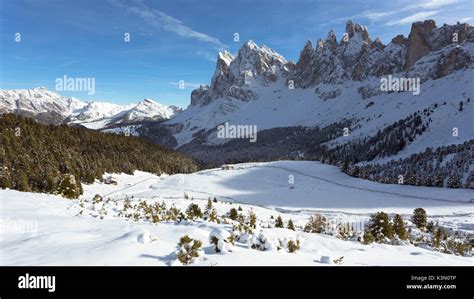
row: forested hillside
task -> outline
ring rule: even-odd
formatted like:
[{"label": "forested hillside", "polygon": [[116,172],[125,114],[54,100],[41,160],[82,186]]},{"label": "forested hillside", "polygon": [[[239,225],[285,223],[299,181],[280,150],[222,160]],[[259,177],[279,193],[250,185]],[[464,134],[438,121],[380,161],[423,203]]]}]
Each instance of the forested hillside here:
[{"label": "forested hillside", "polygon": [[101,180],[104,172],[115,173],[123,172],[130,174],[135,170],[139,170],[159,174],[188,173],[198,170],[198,166],[195,161],[180,153],[168,149],[137,137],[128,137],[66,126],[41,125],[31,119],[5,113],[0,119],[0,165],[2,169],[0,179],[0,187],[28,191],[54,193],[73,198],[82,193],[81,183],[91,183],[96,179]]}]

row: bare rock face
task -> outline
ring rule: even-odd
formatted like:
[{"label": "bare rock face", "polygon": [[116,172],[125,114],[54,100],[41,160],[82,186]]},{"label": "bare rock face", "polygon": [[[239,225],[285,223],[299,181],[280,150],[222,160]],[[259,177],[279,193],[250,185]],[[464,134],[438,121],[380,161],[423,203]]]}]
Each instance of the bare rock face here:
[{"label": "bare rock face", "polygon": [[231,97],[234,98],[239,99],[243,101],[248,101],[257,99],[258,95],[253,91],[249,89],[245,89],[238,86],[233,85],[227,90],[226,95]]},{"label": "bare rock face", "polygon": [[411,29],[408,39],[408,46],[407,57],[405,66],[405,70],[414,65],[416,61],[427,54],[431,50],[429,37],[432,30],[436,28],[436,23],[432,20],[425,20],[427,21],[413,23]]},{"label": "bare rock face", "polygon": [[466,23],[462,24],[458,22],[457,24],[453,25],[444,24],[443,26],[435,29],[432,33],[430,40],[431,51],[436,51],[441,49],[449,45],[456,45],[461,44],[465,42],[474,42],[474,29]]},{"label": "bare rock face", "polygon": [[[474,42],[474,28],[465,23],[464,24],[458,23],[454,25],[450,25],[444,24],[442,27],[438,28],[433,20],[425,20],[427,21],[413,23],[410,34],[408,39],[405,69],[412,67],[417,61],[431,52],[437,51],[446,47],[458,45],[468,42]],[[463,61],[469,63],[469,62],[464,59]],[[459,57],[454,54],[453,53],[454,57]],[[445,70],[451,70],[449,67]],[[441,71],[439,74],[445,73]]]},{"label": "bare rock face", "polygon": [[406,38],[402,35],[398,35],[392,39],[391,43],[401,46],[407,46],[408,42],[408,39]]},{"label": "bare rock face", "polygon": [[234,79],[230,67],[230,65],[233,59],[232,55],[226,51],[222,52],[219,52],[218,57],[216,69],[211,81],[211,90],[215,97],[219,97],[223,96],[225,92],[226,88],[227,88],[231,85]]},{"label": "bare rock face", "polygon": [[324,100],[334,99],[335,98],[341,94],[341,90],[336,87],[330,90],[321,90],[318,88],[315,89],[315,93],[318,94],[319,97]]},{"label": "bare rock face", "polygon": [[433,79],[436,79],[445,76],[450,73],[457,70],[461,69],[467,66],[472,62],[470,54],[466,51],[459,47],[455,47],[447,53],[442,53],[439,57],[436,64],[436,68],[433,74]]},{"label": "bare rock face", "polygon": [[311,67],[312,60],[312,56],[314,52],[314,50],[311,41],[308,40],[300,54],[299,59],[295,66],[294,70],[297,72],[302,72],[307,69]]},{"label": "bare rock face", "polygon": [[202,85],[197,89],[193,90],[191,94],[191,105],[204,105],[208,104],[211,100],[211,99],[208,93],[209,87],[209,85]]},{"label": "bare rock face", "polygon": [[337,39],[335,34],[333,30],[330,30],[328,33],[325,43],[324,43],[329,50],[333,53],[335,53],[336,49],[338,45]]}]

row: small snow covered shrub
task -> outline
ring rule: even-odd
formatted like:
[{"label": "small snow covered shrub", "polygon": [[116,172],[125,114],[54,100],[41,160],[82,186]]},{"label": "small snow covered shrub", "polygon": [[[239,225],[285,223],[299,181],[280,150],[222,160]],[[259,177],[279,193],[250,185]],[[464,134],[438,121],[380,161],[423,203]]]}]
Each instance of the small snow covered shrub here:
[{"label": "small snow covered shrub", "polygon": [[442,243],[444,253],[448,253],[456,255],[465,256],[470,256],[472,253],[472,247],[471,245],[460,238],[456,236],[449,236],[444,244]]},{"label": "small snow covered shrub", "polygon": [[103,219],[108,213],[105,207],[105,205],[102,205],[102,206],[99,211],[100,219]]},{"label": "small snow covered shrub", "polygon": [[367,245],[368,244],[373,243],[375,239],[373,235],[370,232],[366,231],[365,231],[363,237],[363,243]]},{"label": "small snow covered shrub", "polygon": [[151,243],[159,240],[158,239],[153,233],[152,233],[148,231],[144,231],[146,232],[140,233],[137,237],[137,242],[139,243],[146,244]]},{"label": "small snow covered shrub", "polygon": [[256,214],[251,210],[250,209],[249,214],[248,219],[249,217],[249,223],[248,223],[250,227],[255,229],[256,228],[257,218]]},{"label": "small snow covered shrub", "polygon": [[98,204],[103,201],[102,195],[101,197],[99,194],[97,194],[93,197],[92,201],[94,204]]},{"label": "small snow covered shrub", "polygon": [[295,227],[293,221],[290,219],[288,222],[287,228],[291,230],[295,231]]},{"label": "small snow covered shrub", "polygon": [[472,244],[469,243],[473,241],[471,240],[468,235],[463,235],[458,232],[455,232],[454,235],[450,235],[443,227],[438,227],[435,232],[431,234],[431,240],[430,245],[436,250],[444,253],[457,255],[464,256],[472,256]]},{"label": "small snow covered shrub", "polygon": [[208,221],[212,222],[216,222],[218,221],[217,214],[215,209],[212,209],[208,217]]},{"label": "small snow covered shrub", "polygon": [[182,264],[187,265],[193,263],[197,257],[199,257],[202,252],[200,249],[202,245],[202,243],[200,240],[196,240],[191,238],[187,235],[186,235],[181,238],[179,243],[178,244],[178,250],[176,253],[178,259]]},{"label": "small snow covered shrub", "polygon": [[280,247],[276,245],[274,241],[270,240],[263,232],[261,232],[257,235],[253,235],[253,236],[249,243],[250,247],[253,249],[264,251],[273,251],[278,250],[281,248]]},{"label": "small snow covered shrub", "polygon": [[67,198],[70,199],[78,198],[83,192],[83,190],[80,182],[76,179],[74,175],[70,174],[64,174],[60,179],[58,183],[58,185],[54,193]]},{"label": "small snow covered shrub", "polygon": [[186,212],[187,218],[193,220],[196,218],[202,218],[203,216],[203,214],[200,208],[197,204],[190,204]]},{"label": "small snow covered shrub", "polygon": [[211,198],[209,197],[207,202],[206,207],[204,211],[204,219],[207,220],[208,220],[211,213],[213,209],[213,204]]},{"label": "small snow covered shrub", "polygon": [[227,231],[220,229],[216,229],[212,231],[211,232],[209,236],[209,241],[213,246],[214,244],[214,248],[217,253],[221,253],[232,252],[234,247],[235,242],[235,238],[232,234]]},{"label": "small snow covered shrub", "polygon": [[380,243],[385,242],[392,240],[394,236],[392,226],[388,214],[383,212],[378,212],[372,215],[367,229],[369,233],[373,236],[375,241]]},{"label": "small snow covered shrub", "polygon": [[129,198],[128,197],[127,195],[125,198],[123,207],[124,211],[125,211],[132,208],[131,202]]},{"label": "small snow covered shrub", "polygon": [[179,209],[174,206],[173,206],[168,210],[167,214],[169,218],[169,220],[176,221],[178,221],[182,214],[182,213]]},{"label": "small snow covered shrub", "polygon": [[413,213],[412,219],[413,224],[415,224],[417,228],[421,229],[419,230],[424,230],[425,226],[426,228],[427,220],[427,216],[426,211],[422,208],[416,208]]},{"label": "small snow covered shrub", "polygon": [[296,241],[290,240],[288,241],[287,246],[288,252],[293,253],[300,249],[300,240],[297,239]]},{"label": "small snow covered shrub", "polygon": [[343,264],[344,260],[344,256],[342,256],[338,258],[333,260],[333,263],[339,265]]},{"label": "small snow covered shrub", "polygon": [[252,234],[253,232],[252,228],[246,224],[242,222],[239,222],[239,224],[234,224],[232,229],[234,232],[238,232],[240,233],[244,232],[245,233]]},{"label": "small snow covered shrub", "polygon": [[279,228],[283,228],[284,226],[283,220],[282,220],[281,216],[278,216],[276,219],[275,223],[275,227]]},{"label": "small snow covered shrub", "polygon": [[440,227],[436,229],[434,233],[433,232],[431,238],[432,242],[432,246],[435,248],[439,248],[442,242],[443,241],[447,239],[448,235],[442,227]]},{"label": "small snow covered shrub", "polygon": [[278,249],[282,248],[289,252],[289,253],[293,253],[300,249],[301,247],[301,242],[297,237],[296,240],[290,237],[291,238],[279,238],[278,240],[279,244],[279,248]]},{"label": "small snow covered shrub", "polygon": [[238,212],[235,208],[231,208],[231,210],[229,212],[229,217],[230,219],[235,221],[236,219],[237,221],[238,216]]},{"label": "small snow covered shrub", "polygon": [[322,233],[325,231],[326,225],[326,218],[318,214],[313,215],[315,216],[311,216],[307,224],[305,225],[304,230],[305,232],[314,233]]},{"label": "small snow covered shrub", "polygon": [[435,225],[433,221],[429,221],[426,226],[426,231],[433,234],[434,232],[435,234]]}]

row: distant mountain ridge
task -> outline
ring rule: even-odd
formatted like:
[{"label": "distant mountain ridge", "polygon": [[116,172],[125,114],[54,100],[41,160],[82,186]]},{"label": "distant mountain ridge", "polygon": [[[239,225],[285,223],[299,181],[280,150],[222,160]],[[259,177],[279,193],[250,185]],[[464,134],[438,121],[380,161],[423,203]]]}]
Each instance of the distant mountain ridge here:
[{"label": "distant mountain ridge", "polygon": [[147,120],[148,121],[161,121],[169,119],[182,110],[181,108],[174,106],[166,106],[150,99],[144,99],[137,104],[123,105],[119,105],[111,103],[94,101],[82,101],[73,97],[64,97],[57,93],[50,91],[43,87],[21,90],[0,90],[0,113],[13,113],[34,118],[39,121],[44,123],[61,124],[77,124],[94,129],[100,129],[106,126]]}]

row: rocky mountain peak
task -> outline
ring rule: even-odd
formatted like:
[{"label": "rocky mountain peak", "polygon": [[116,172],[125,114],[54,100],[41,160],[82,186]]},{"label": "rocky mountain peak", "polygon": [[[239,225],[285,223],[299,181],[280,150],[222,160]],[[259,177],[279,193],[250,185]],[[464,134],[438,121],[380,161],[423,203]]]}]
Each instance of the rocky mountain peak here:
[{"label": "rocky mountain peak", "polygon": [[327,37],[324,43],[324,45],[328,47],[333,53],[338,45],[337,39],[335,34],[333,30],[330,30],[327,35]]},{"label": "rocky mountain peak", "polygon": [[[308,40],[300,54],[298,61],[295,66],[295,70],[298,71],[302,71],[307,68],[311,65],[311,62],[312,56],[314,52],[313,46],[310,40]],[[320,40],[319,39],[318,44],[322,46],[322,41]]]},{"label": "rocky mountain peak", "polygon": [[369,39],[369,35],[367,26],[362,25],[357,23],[355,23],[350,20],[348,20],[346,24],[346,32],[348,35],[349,39],[353,37],[357,34],[360,34],[362,38],[364,41],[368,41]]},{"label": "rocky mountain peak", "polygon": [[148,98],[145,98],[137,104],[137,107],[144,107],[142,108],[149,107],[162,107],[163,105],[152,100]]},{"label": "rocky mountain peak", "polygon": [[264,45],[260,47],[254,42],[251,40],[244,43],[244,44],[238,52],[237,57],[233,60],[231,64],[231,68],[235,77],[239,77],[243,73],[247,71],[260,75],[271,69],[275,66],[281,67],[288,62],[279,54],[272,49]]},{"label": "rocky mountain peak", "polygon": [[371,47],[379,50],[383,50],[385,47],[385,46],[379,38],[377,37],[371,45]]},{"label": "rocky mountain peak", "polygon": [[[346,24],[347,39],[343,37],[339,43],[333,30],[329,31],[325,40],[318,39],[316,45],[308,40],[302,49],[296,64],[287,61],[280,55],[268,47],[258,45],[252,40],[245,42],[239,50],[236,57],[225,51],[218,54],[216,70],[209,87],[200,87],[191,94],[191,103],[205,105],[218,98],[229,97],[246,101],[258,98],[259,88],[273,84],[280,79],[280,84],[289,80],[293,80],[297,88],[311,88],[321,83],[330,84],[340,84],[347,80],[363,81],[372,76],[379,77],[407,70],[413,66],[420,59],[427,55],[453,45],[453,35],[457,34],[457,43],[461,45],[466,42],[474,42],[474,32],[473,27],[466,24],[444,25],[437,29],[435,22],[431,20],[413,23],[408,39],[402,35],[395,36],[390,43],[386,45],[378,38],[372,41],[366,26],[349,21]],[[455,63],[446,63],[445,71],[439,71],[440,76],[444,76],[453,70],[459,69],[460,65]],[[464,59],[466,55],[462,50],[458,54],[446,55],[447,59],[463,59],[461,65],[468,60]],[[431,69],[422,72],[430,72],[422,78],[434,78]]]},{"label": "rocky mountain peak", "polygon": [[232,61],[235,58],[226,50],[223,51],[218,53],[218,64],[220,60],[221,61],[226,65],[229,66]]},{"label": "rocky mountain peak", "polygon": [[398,35],[392,39],[391,42],[392,43],[400,46],[404,46],[404,45],[406,46],[408,42],[408,39],[403,36],[405,35]]},{"label": "rocky mountain peak", "polygon": [[406,61],[405,68],[409,68],[419,59],[425,55],[430,51],[430,45],[429,36],[432,31],[437,26],[433,20],[427,20],[422,22],[416,22],[412,24],[410,33],[408,39],[408,46],[407,57]]}]

